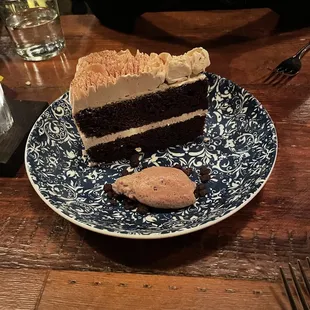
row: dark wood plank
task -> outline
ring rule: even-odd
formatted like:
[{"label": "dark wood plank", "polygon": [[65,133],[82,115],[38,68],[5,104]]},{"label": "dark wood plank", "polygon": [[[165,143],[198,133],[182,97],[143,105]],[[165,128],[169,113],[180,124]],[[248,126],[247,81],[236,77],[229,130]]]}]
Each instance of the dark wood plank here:
[{"label": "dark wood plank", "polygon": [[22,270],[0,269],[0,309],[10,310],[14,310],[18,309],[23,310],[31,310],[35,309],[40,300],[48,273],[47,271],[39,270]]},{"label": "dark wood plank", "polygon": [[126,309],[145,309],[149,310],[162,309],[168,310],[177,309],[187,310],[204,309],[289,309],[289,305],[281,286],[279,283],[273,283],[257,281],[248,281],[183,277],[116,274],[108,274],[96,272],[85,272],[51,271],[38,309],[46,310],[51,309],[90,309],[107,309],[111,310]]}]

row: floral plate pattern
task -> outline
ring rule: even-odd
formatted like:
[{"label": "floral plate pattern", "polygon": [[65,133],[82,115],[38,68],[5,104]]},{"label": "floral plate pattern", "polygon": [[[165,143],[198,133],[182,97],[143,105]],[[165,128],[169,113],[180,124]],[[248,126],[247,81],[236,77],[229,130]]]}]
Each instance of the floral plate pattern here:
[{"label": "floral plate pattern", "polygon": [[88,166],[88,157],[83,155],[82,143],[72,118],[68,93],[66,93],[47,108],[38,119],[30,132],[26,146],[25,157],[26,170],[31,183],[38,194],[49,207],[68,220],[82,227],[100,233],[120,237],[138,239],[151,239],[171,237],[188,233],[210,226],[228,217],[246,205],[262,188],[272,171],[277,156],[277,136],[275,127],[268,113],[252,95],[232,82],[215,74],[207,73],[210,83],[209,91],[210,105],[203,137],[185,145],[172,147],[155,153],[148,157],[143,158],[136,170],[153,165],[168,166],[179,164],[193,169],[192,180],[199,182],[199,169],[203,164],[211,168],[211,179],[207,184],[208,194],[204,198],[199,198],[194,206],[174,211],[153,211],[143,216],[134,211],[125,210],[121,202],[113,205],[103,192],[104,183],[111,183],[120,176],[123,170],[130,167],[128,160],[121,160],[95,167]]}]

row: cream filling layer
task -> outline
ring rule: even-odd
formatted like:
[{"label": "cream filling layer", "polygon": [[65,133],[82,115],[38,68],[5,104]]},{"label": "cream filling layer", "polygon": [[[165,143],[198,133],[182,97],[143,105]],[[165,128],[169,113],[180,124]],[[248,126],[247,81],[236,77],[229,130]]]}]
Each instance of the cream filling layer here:
[{"label": "cream filling layer", "polygon": [[100,137],[91,137],[87,138],[83,133],[80,133],[84,146],[86,150],[94,146],[99,144],[103,144],[115,141],[115,140],[130,137],[134,135],[141,134],[147,131],[175,124],[189,120],[197,116],[203,116],[207,114],[207,110],[200,109],[190,113],[185,113],[179,116],[156,122],[139,127],[126,130],[115,133],[110,134]]}]

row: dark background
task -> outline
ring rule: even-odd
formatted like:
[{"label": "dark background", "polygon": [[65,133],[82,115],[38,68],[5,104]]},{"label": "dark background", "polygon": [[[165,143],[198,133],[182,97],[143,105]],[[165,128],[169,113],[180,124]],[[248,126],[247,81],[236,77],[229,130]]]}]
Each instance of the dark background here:
[{"label": "dark background", "polygon": [[135,1],[122,1],[124,2],[114,1],[109,2],[98,0],[67,0],[63,1],[58,1],[62,14],[86,14],[91,13],[95,14],[102,24],[116,30],[124,32],[133,32],[136,19],[146,12],[163,11],[169,11],[210,10],[236,9],[253,8],[258,8],[267,7],[277,12],[280,16],[279,25],[284,31],[304,27],[310,25],[310,4],[309,0],[282,1],[276,0],[271,1],[259,0],[181,0],[168,0],[146,1],[141,2]]}]

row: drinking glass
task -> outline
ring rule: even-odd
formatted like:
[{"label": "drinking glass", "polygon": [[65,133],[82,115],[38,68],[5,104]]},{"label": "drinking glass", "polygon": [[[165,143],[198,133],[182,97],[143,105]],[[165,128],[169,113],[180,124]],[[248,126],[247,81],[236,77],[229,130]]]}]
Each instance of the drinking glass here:
[{"label": "drinking glass", "polygon": [[45,60],[58,55],[65,46],[65,41],[60,22],[60,18],[57,0],[0,0],[0,15],[11,38],[15,45],[16,51],[23,59],[30,61],[38,61]]},{"label": "drinking glass", "polygon": [[12,127],[13,123],[13,118],[7,103],[5,98],[4,95],[4,93],[1,84],[0,85],[0,135],[5,133],[6,132]]}]

